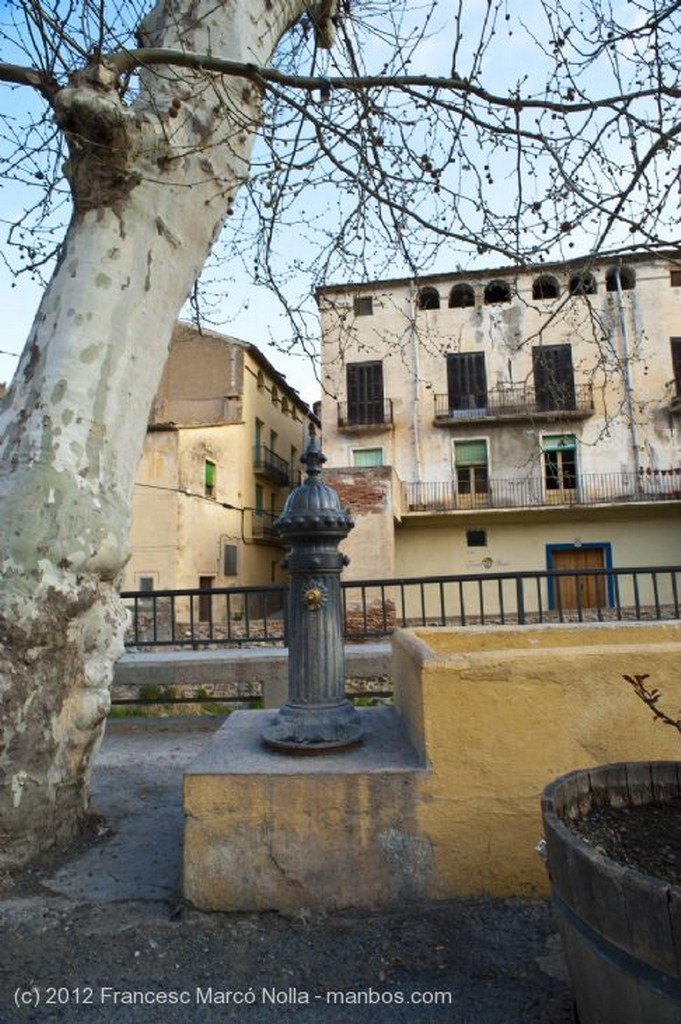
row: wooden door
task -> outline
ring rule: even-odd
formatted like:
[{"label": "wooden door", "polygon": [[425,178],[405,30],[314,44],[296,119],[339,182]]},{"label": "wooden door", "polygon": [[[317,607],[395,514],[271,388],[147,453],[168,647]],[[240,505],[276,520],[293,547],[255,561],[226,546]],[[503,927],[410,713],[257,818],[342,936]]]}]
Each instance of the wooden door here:
[{"label": "wooden door", "polygon": [[[554,602],[556,609],[567,609],[605,607],[606,583],[604,576],[584,575],[575,575],[560,578],[555,581]],[[559,549],[553,551],[552,568],[556,571],[564,570],[599,569],[605,568],[604,547],[589,547],[585,548]]]},{"label": "wooden door", "polygon": [[[199,595],[198,603],[199,621],[206,622],[212,620],[212,596],[208,593],[203,593]],[[213,588],[214,580],[214,576],[199,576],[199,589],[203,591],[208,591]]]}]

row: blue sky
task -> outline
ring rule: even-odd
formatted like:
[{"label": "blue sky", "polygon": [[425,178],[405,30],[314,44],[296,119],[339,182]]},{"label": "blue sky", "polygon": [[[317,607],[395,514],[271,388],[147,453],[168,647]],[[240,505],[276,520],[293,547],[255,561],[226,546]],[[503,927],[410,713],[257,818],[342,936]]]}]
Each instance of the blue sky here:
[{"label": "blue sky", "polygon": [[[225,270],[224,294],[212,312],[210,327],[257,344],[309,403],[319,397],[319,389],[309,358],[303,354],[285,356],[267,342],[270,337],[286,347],[291,335],[291,328],[287,316],[267,289],[254,283],[251,268],[235,266],[231,261]],[[526,73],[535,77],[534,88],[540,92],[544,84],[540,74],[536,74],[536,45],[529,32],[536,31],[546,37],[548,29],[537,0],[526,0],[521,9],[509,4],[514,17],[507,21],[501,16],[499,33],[485,68],[484,84],[488,89],[506,92],[520,76]],[[17,362],[16,355],[23,346],[40,299],[41,287],[23,275],[16,283],[7,268],[0,263],[0,297],[3,314],[3,330],[0,339],[0,381],[11,379]],[[422,72],[445,76],[450,73],[453,42],[452,33],[458,0],[441,0],[431,36],[421,44],[409,69],[414,74]],[[293,265],[287,270],[287,259],[299,243],[294,235],[289,242],[279,240],[281,266],[290,280],[292,297],[305,290],[305,282],[297,281]],[[14,186],[5,186],[0,193],[0,221],[12,221],[22,197]],[[20,113],[26,91],[0,86],[0,103],[5,111]],[[322,215],[326,205],[333,207],[335,197],[322,187],[317,195],[309,196],[307,211],[310,217]],[[487,0],[465,0],[465,35],[468,40],[470,25],[488,9]],[[460,254],[445,246],[435,266],[424,267],[424,271],[454,269]],[[380,54],[380,44],[375,44],[376,50],[370,54],[378,67],[385,54]],[[308,317],[314,325],[315,309],[310,295],[307,302]],[[221,277],[220,263],[215,264],[207,275],[213,279]],[[413,18],[420,18],[420,3],[408,8]],[[0,55],[10,60],[20,59],[16,54],[0,49]],[[632,10],[621,0],[613,0],[618,10]],[[465,43],[461,53],[462,71],[466,73]],[[593,82],[594,90],[608,87],[602,82]],[[581,251],[588,250],[588,241],[582,236]],[[569,256],[579,255],[578,247],[564,253]],[[494,265],[488,256],[483,265]],[[475,262],[475,257],[468,256],[468,265]],[[0,10],[7,5],[0,0]]]}]

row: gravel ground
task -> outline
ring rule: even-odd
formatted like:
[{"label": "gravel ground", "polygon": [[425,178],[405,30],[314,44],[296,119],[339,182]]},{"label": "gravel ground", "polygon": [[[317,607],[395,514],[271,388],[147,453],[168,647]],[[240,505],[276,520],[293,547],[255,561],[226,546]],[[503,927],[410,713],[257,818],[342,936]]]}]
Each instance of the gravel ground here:
[{"label": "gravel ground", "polygon": [[305,1024],[354,1022],[360,1017],[382,1024],[570,1024],[571,1004],[554,920],[545,901],[467,899],[377,913],[346,911],[326,915],[202,914],[184,906],[179,891],[182,824],[181,773],[222,720],[204,719],[130,719],[110,723],[93,778],[93,806],[102,817],[98,835],[76,850],[7,882],[0,894],[0,1021],[113,1022],[117,1024],[237,1021],[250,1024],[278,1021]]}]

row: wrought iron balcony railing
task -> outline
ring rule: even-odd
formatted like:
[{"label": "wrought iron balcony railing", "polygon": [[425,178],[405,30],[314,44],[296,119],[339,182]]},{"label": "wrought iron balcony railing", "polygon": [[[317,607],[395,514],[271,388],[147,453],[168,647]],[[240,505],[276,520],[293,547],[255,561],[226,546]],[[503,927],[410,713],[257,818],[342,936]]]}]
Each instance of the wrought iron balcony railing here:
[{"label": "wrought iron balcony railing", "polygon": [[487,420],[564,419],[577,419],[589,417],[594,410],[592,385],[588,383],[574,385],[568,381],[565,386],[538,393],[533,386],[525,385],[510,385],[458,397],[454,404],[447,394],[435,394],[435,423],[440,424],[452,424],[483,419]]},{"label": "wrought iron balcony railing", "polygon": [[274,526],[278,513],[274,513],[254,510],[251,517],[251,531],[253,539],[258,539],[272,541],[278,541],[278,534]]},{"label": "wrought iron balcony railing", "polygon": [[552,479],[548,485],[544,478],[536,477],[517,479],[489,479],[486,489],[462,493],[457,490],[456,481],[403,483],[403,511],[407,513],[424,512],[448,512],[479,508],[528,508],[561,505],[585,505],[615,503],[646,502],[661,500],[681,500],[681,468],[645,472],[640,473],[584,474],[575,479],[576,486],[561,486],[559,480]]},{"label": "wrought iron balcony railing", "polygon": [[253,455],[253,467],[256,474],[260,475],[281,486],[288,486],[291,482],[291,468],[287,462],[266,446],[261,444],[254,446]]},{"label": "wrought iron balcony railing", "polygon": [[384,401],[363,400],[358,402],[338,403],[337,422],[339,429],[351,429],[382,428],[391,426],[393,422],[393,408],[391,398]]}]

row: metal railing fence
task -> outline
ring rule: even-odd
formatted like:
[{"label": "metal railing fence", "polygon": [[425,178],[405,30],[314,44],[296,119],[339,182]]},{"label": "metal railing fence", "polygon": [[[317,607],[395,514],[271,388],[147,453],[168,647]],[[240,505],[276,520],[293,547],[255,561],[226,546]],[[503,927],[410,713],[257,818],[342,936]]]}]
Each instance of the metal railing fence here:
[{"label": "metal railing fence", "polygon": [[571,481],[549,480],[538,476],[512,479],[492,478],[487,481],[485,489],[464,493],[458,492],[455,481],[403,483],[403,508],[405,512],[444,512],[475,508],[528,508],[559,505],[589,505],[602,503],[639,502],[681,499],[681,467],[675,469],[642,473],[613,473],[579,474],[574,480],[575,486],[567,486]]},{"label": "metal railing fence", "polygon": [[287,461],[278,455],[270,448],[262,443],[253,447],[253,467],[255,472],[263,474],[272,481],[283,486],[290,485],[293,477],[292,468]]},{"label": "metal railing fence", "polygon": [[594,411],[593,390],[591,383],[574,384],[571,380],[561,384],[558,380],[553,388],[538,392],[534,387],[527,385],[508,385],[452,398],[447,394],[434,394],[435,420],[495,419],[500,418],[525,418],[558,413],[587,415]]},{"label": "metal railing fence", "polygon": [[[388,637],[396,627],[454,626],[617,621],[673,620],[681,618],[681,566],[534,571],[347,581],[341,583],[345,638],[349,641]],[[276,645],[287,644],[286,585],[273,586],[123,592],[122,597],[131,611],[131,623],[125,643],[129,648]]]}]

